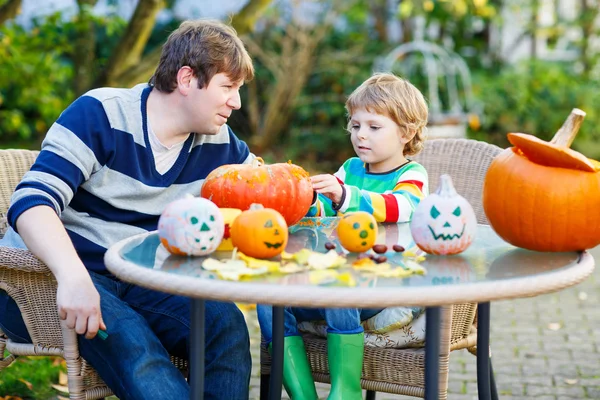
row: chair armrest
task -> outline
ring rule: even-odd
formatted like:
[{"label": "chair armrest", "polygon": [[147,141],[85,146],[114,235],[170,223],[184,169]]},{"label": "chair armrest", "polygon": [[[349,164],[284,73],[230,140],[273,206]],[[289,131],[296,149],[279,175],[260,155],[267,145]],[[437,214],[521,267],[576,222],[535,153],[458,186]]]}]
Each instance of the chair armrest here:
[{"label": "chair armrest", "polygon": [[25,272],[32,272],[44,274],[52,274],[49,268],[38,258],[26,249],[13,248],[0,246],[0,268],[3,268],[17,270]]}]

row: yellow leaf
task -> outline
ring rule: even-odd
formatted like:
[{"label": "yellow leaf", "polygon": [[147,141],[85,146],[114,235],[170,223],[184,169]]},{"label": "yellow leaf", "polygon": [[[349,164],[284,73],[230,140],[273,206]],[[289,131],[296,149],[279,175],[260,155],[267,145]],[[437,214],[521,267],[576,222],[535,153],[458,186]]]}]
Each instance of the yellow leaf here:
[{"label": "yellow leaf", "polygon": [[29,390],[33,390],[33,384],[29,382],[22,378],[19,378],[18,380],[26,385],[26,386]]}]

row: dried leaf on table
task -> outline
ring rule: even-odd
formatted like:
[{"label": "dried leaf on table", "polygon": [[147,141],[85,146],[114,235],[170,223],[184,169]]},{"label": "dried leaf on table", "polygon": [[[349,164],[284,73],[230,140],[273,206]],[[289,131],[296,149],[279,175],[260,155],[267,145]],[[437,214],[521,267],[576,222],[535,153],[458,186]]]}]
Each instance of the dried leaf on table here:
[{"label": "dried leaf on table", "polygon": [[242,277],[262,275],[268,273],[268,269],[264,267],[262,268],[251,268],[243,267],[245,268],[233,269],[222,269],[216,271],[220,278],[227,280],[233,280],[238,281]]},{"label": "dried leaf on table", "polygon": [[316,270],[310,271],[309,276],[309,280],[310,284],[315,285],[319,285],[331,283],[336,282],[338,278],[339,274],[337,271],[333,270],[325,269],[320,270]]},{"label": "dried leaf on table", "polygon": [[246,255],[238,251],[239,258],[245,262],[248,268],[254,269],[267,268],[269,272],[278,272],[281,266],[281,263],[277,261],[272,261],[261,259],[254,258]]},{"label": "dried leaf on table", "polygon": [[306,269],[305,267],[298,264],[294,262],[290,262],[280,267],[279,270],[282,273],[288,274],[305,271]]},{"label": "dried leaf on table", "polygon": [[309,255],[307,262],[308,266],[312,269],[317,269],[315,270],[334,268],[340,267],[346,263],[346,257],[339,255],[335,250],[331,250],[325,254],[321,253],[313,252]]},{"label": "dried leaf on table", "polygon": [[245,262],[241,260],[232,260],[230,259],[222,261],[212,258],[206,258],[202,263],[202,267],[206,270],[210,271],[229,270],[233,270],[242,269],[247,267]]}]

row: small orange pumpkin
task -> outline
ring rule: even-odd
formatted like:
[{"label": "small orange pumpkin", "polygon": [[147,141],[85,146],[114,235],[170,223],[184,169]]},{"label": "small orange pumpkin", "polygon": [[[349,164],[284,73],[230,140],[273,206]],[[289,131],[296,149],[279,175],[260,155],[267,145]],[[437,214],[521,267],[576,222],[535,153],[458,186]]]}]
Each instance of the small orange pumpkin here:
[{"label": "small orange pumpkin", "polygon": [[247,211],[252,203],[262,204],[266,208],[271,208],[279,212],[285,219],[288,226],[292,226],[305,216],[309,209],[313,198],[313,190],[308,172],[302,168],[289,162],[268,165],[263,163],[261,158],[257,158],[250,164],[223,165],[212,171],[206,178],[201,190],[201,196],[210,200],[222,208],[235,208]]},{"label": "small orange pumpkin", "polygon": [[376,221],[372,214],[362,211],[346,213],[338,223],[337,230],[337,234],[341,245],[348,251],[358,253],[367,251],[372,248],[376,241],[378,233],[378,226]]},{"label": "small orange pumpkin", "polygon": [[531,250],[555,252],[585,250],[600,244],[600,164],[569,148],[585,116],[583,111],[574,109],[561,128],[549,143],[530,135],[515,132],[507,135],[514,147],[506,149],[494,159],[487,172],[483,190],[483,207],[490,224],[499,236],[513,245]]},{"label": "small orange pumpkin", "polygon": [[273,257],[283,252],[287,245],[288,239],[288,227],[284,218],[279,212],[273,209],[265,208],[259,204],[252,204],[250,209],[241,213],[233,222],[231,226],[231,238],[233,245],[238,248],[241,252],[251,257],[264,259]]}]

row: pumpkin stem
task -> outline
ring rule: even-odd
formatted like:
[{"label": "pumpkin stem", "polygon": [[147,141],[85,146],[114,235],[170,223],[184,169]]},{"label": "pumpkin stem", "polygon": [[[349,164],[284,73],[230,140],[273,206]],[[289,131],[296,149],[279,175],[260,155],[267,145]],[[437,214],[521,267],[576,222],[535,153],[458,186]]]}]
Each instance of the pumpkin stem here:
[{"label": "pumpkin stem", "polygon": [[264,206],[262,204],[258,203],[252,203],[249,208],[249,210],[259,210],[264,209]]},{"label": "pumpkin stem", "polygon": [[451,177],[446,174],[440,175],[440,183],[435,193],[442,197],[452,197],[458,195],[453,185]]},{"label": "pumpkin stem", "polygon": [[260,157],[255,157],[252,161],[252,167],[257,167],[259,166],[264,165],[264,160]]},{"label": "pumpkin stem", "polygon": [[556,133],[550,143],[558,146],[565,147],[569,148],[574,140],[586,115],[586,113],[580,109],[574,108],[559,130]]}]

